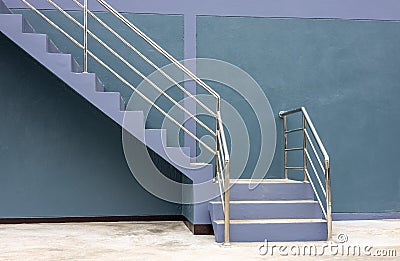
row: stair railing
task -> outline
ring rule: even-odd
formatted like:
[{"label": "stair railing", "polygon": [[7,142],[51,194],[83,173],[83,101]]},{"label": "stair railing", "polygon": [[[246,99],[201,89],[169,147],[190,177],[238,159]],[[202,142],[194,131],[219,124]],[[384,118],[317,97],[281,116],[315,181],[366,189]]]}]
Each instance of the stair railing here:
[{"label": "stair railing", "polygon": [[[71,21],[83,30],[84,37],[83,44],[78,41],[26,0],[20,0],[53,27],[64,35],[82,50],[84,55],[84,62],[83,71],[88,73],[88,57],[90,56],[123,83],[135,91],[138,95],[186,133],[195,140],[202,146],[215,155],[215,163],[216,177],[221,193],[221,199],[224,211],[225,230],[224,234],[225,238],[224,243],[229,245],[230,225],[230,217],[229,213],[230,197],[229,189],[230,185],[230,160],[228,148],[221,115],[220,98],[219,94],[210,87],[177,60],[127,19],[118,12],[104,0],[96,0],[105,8],[134,32],[153,47],[156,51],[164,56],[179,69],[216,99],[216,107],[215,111],[211,109],[202,102],[153,62],[95,14],[88,9],[88,0],[84,0],[82,5],[78,0],[71,0],[76,4],[83,9],[84,17],[83,25],[64,10],[52,0],[46,0]],[[214,117],[215,121],[215,132],[197,117],[190,112],[148,78],[135,67],[120,55],[94,33],[88,29],[88,14],[94,19],[151,66],[182,91],[190,98]],[[215,137],[215,150],[206,144],[198,137],[166,112],[141,92],[132,84],[113,69],[104,61],[98,57],[89,49],[88,42],[88,36],[90,36],[99,43],[112,54],[164,96],[181,110],[191,119],[192,119]]]},{"label": "stair railing", "polygon": [[[286,179],[288,179],[288,170],[301,170],[304,174],[304,182],[309,181],[327,222],[328,234],[328,240],[330,240],[332,236],[332,218],[331,195],[330,172],[330,158],[313,124],[305,107],[301,107],[293,110],[279,112],[279,115],[283,120],[284,150],[284,174]],[[292,152],[295,151],[302,151],[303,155],[303,166],[288,166],[288,152]],[[301,113],[302,115],[302,127],[288,130],[287,127],[287,116],[291,115]],[[302,147],[288,148],[288,134],[302,131]],[[325,188],[321,181],[316,167],[311,157],[309,150],[307,146],[309,144],[321,170],[325,178]],[[319,187],[321,190],[325,200],[326,207],[324,207],[316,187],[310,175],[308,164],[310,164],[314,175],[318,182]],[[313,139],[316,143],[318,148],[324,159],[324,165],[322,162],[315,146],[314,147]],[[313,140],[312,139],[308,130],[310,130]]]}]

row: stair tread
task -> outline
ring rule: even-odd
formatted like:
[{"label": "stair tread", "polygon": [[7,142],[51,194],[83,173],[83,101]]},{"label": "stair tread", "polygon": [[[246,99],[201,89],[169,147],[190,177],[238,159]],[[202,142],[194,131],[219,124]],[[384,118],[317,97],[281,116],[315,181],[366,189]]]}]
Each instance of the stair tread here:
[{"label": "stair tread", "polygon": [[237,180],[231,180],[231,183],[242,184],[249,184],[266,183],[307,183],[308,185],[308,182],[292,180],[288,179],[239,179]]},{"label": "stair tread", "polygon": [[[252,219],[250,220],[230,220],[230,224],[261,224],[280,223],[311,223],[326,222],[326,220],[324,219]],[[215,220],[214,222],[217,224],[224,224],[224,220]]]},{"label": "stair tread", "polygon": [[[229,202],[231,203],[229,204],[252,204],[269,203],[309,203],[317,203],[317,201],[313,200],[233,200]],[[221,204],[221,202],[219,201],[214,201],[209,203],[213,204]]]},{"label": "stair tread", "polygon": [[198,165],[201,166],[205,165],[209,165],[209,163],[201,162],[191,162],[190,164],[194,166]]}]

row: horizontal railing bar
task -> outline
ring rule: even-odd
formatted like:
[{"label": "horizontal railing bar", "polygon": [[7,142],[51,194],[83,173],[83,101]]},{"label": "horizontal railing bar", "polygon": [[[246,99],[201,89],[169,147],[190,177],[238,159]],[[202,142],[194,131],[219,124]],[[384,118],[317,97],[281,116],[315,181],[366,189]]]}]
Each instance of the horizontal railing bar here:
[{"label": "horizontal railing bar", "polygon": [[189,117],[193,119],[204,128],[213,135],[216,136],[216,133],[212,130],[209,127],[196,117],[180,104],[177,102],[160,88],[152,81],[150,80],[137,69],[116,52],[90,31],[88,30],[89,35],[90,35],[109,51],[116,57],[119,59],[126,65],[153,87],[162,94],[175,105],[180,109],[186,113]]},{"label": "horizontal railing bar", "polygon": [[[144,75],[135,67],[127,61],[120,55],[116,52],[103,41],[93,33],[89,30],[88,29],[88,34],[91,36],[116,57],[132,70],[141,77],[174,104],[180,109],[190,116],[189,117],[193,119],[209,132],[215,136],[216,136],[216,133],[212,130],[205,124],[196,117],[185,108],[177,102],[160,88],[152,81],[150,80]],[[68,18],[82,29],[85,27],[81,24],[74,18],[66,12],[64,10],[51,0],[46,0],[50,3],[61,12]]]},{"label": "horizontal railing bar", "polygon": [[[216,142],[218,143],[219,147],[223,146],[221,144],[221,133],[218,129],[217,133],[217,137]],[[223,149],[221,151],[221,149],[219,151],[222,159],[224,162],[225,158],[225,153]]]},{"label": "horizontal railing bar", "polygon": [[[120,60],[132,70],[163,95],[180,109],[186,113],[189,117],[193,119],[209,132],[215,136],[216,136],[216,133],[212,130],[205,124],[196,117],[180,104],[177,102],[160,88],[152,81],[150,80],[137,69],[116,52],[93,33],[89,30],[88,29],[88,34],[91,36],[110,52],[116,57]],[[46,0],[50,3],[66,16],[68,18],[81,28],[83,29],[84,27],[83,25],[79,23],[76,19],[71,16],[55,3],[51,0]]]},{"label": "horizontal railing bar", "polygon": [[313,143],[309,135],[307,130],[305,130],[305,132],[307,139],[309,142],[316,157],[320,167],[324,174],[325,176],[325,168],[322,163]]},{"label": "horizontal railing bar", "polygon": [[302,112],[317,143],[317,144],[321,151],[324,157],[325,162],[326,161],[329,161],[329,156],[312,122],[309,116],[307,111],[306,111],[305,107],[301,107],[296,109],[285,111],[281,111],[279,112],[279,116],[282,118],[289,115],[300,112]]},{"label": "horizontal railing bar", "polygon": [[[97,16],[92,12],[88,10],[88,14],[92,16],[92,17],[109,31],[127,46],[137,54],[149,64],[158,71],[165,77],[192,99],[209,113],[214,117],[216,117],[216,114],[203,103],[192,94],[183,87],[176,81],[155,64],[137,49],[127,41],[109,26]],[[80,2],[76,0],[71,0],[74,2],[80,7],[83,8],[83,6]]]},{"label": "horizontal railing bar", "polygon": [[304,167],[284,167],[285,169],[292,170],[304,170]]},{"label": "horizontal railing bar", "polygon": [[313,162],[309,154],[307,149],[306,148],[305,153],[306,155],[308,160],[312,167],[314,173],[317,179],[320,186],[325,197],[326,197],[326,191],[317,172]]},{"label": "horizontal railing bar", "polygon": [[286,133],[291,133],[305,130],[302,128],[295,128],[297,129],[294,129],[290,130],[284,132]]},{"label": "horizontal railing bar", "polygon": [[39,11],[33,6],[28,2],[25,0],[20,0],[40,16],[47,22],[57,30],[61,32],[63,34],[75,44],[82,49],[84,49],[83,45],[81,44],[71,36],[62,29],[56,24],[43,14]]},{"label": "horizontal railing bar", "polygon": [[222,145],[222,147],[224,151],[225,157],[225,161],[229,161],[230,160],[228,150],[224,128],[220,111],[217,111],[217,120],[219,127],[220,132],[222,140],[221,139]]},{"label": "horizontal railing bar", "polygon": [[196,136],[188,130],[181,124],[174,119],[174,118],[169,115],[161,108],[153,102],[138,90],[131,84],[106,64],[99,58],[90,51],[88,51],[88,54],[92,57],[104,67],[117,77],[121,81],[132,89],[141,96],[144,100],[150,104],[159,111],[166,117],[174,123],[189,135],[196,140],[201,144],[208,150],[214,154],[217,152],[215,151],[202,141]]},{"label": "horizontal railing bar", "polygon": [[325,219],[327,219],[327,215],[324,207],[323,206],[323,205],[319,196],[311,179],[307,169],[305,169],[306,174],[311,185],[315,195],[316,196],[322,211],[325,217]]},{"label": "horizontal railing bar", "polygon": [[298,148],[288,148],[284,150],[286,151],[299,151],[305,149],[302,147]]},{"label": "horizontal railing bar", "polygon": [[281,111],[280,110],[279,115],[282,119],[282,117],[286,116],[299,112],[303,111],[302,110],[301,108],[299,108],[295,109],[286,111]]},{"label": "horizontal railing bar", "polygon": [[219,94],[217,93],[200,79],[195,75],[188,69],[176,60],[175,58],[162,48],[150,38],[123,16],[112,7],[108,3],[103,0],[97,0],[99,3],[115,16],[142,38],[146,41],[154,48],[168,59],[175,65],[184,72],[200,85],[216,98],[219,100],[220,98]]},{"label": "horizontal railing bar", "polygon": [[301,107],[301,109],[311,131],[324,157],[325,162],[326,161],[329,161],[329,156],[316,130],[314,125],[309,116],[308,113],[304,107]]}]

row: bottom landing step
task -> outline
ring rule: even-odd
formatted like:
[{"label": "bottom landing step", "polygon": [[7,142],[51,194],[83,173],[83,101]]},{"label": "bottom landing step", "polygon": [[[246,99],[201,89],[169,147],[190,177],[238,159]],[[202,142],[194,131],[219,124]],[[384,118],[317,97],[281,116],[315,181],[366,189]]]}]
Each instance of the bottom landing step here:
[{"label": "bottom landing step", "polygon": [[[327,240],[327,225],[326,220],[322,219],[255,219],[251,220],[231,220],[230,225],[230,242],[263,242],[266,240],[270,242],[304,241],[323,241]],[[216,241],[220,243],[224,242],[224,220],[215,220],[213,224]]]}]

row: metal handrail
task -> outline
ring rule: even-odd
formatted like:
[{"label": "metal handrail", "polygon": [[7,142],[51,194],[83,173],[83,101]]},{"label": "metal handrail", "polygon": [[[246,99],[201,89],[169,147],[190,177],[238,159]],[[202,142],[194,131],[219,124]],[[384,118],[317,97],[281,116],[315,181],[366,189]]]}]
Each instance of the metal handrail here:
[{"label": "metal handrail", "polygon": [[[147,42],[160,53],[162,54],[175,65],[185,73],[193,80],[200,85],[205,89],[219,101],[220,97],[218,93],[216,92],[188,69],[180,63],[171,55],[165,50],[156,43],[149,37],[133,24],[123,16],[109,4],[103,0],[96,0],[111,13],[131,29],[138,35]],[[219,108],[216,110],[219,111]]]},{"label": "metal handrail", "polygon": [[[183,107],[156,85],[145,76],[138,70],[117,53],[93,33],[87,29],[87,24],[86,26],[81,24],[74,18],[66,12],[59,6],[51,0],[46,0],[51,4],[58,10],[74,23],[86,32],[85,35],[90,35],[104,47],[136,73],[156,89],[187,114],[202,126],[208,131],[215,136],[216,134],[211,129]],[[197,141],[208,150],[213,153],[216,151],[212,149],[186,128],[171,117],[167,113],[154,103],[150,100],[132,85],[127,83],[127,81],[108,66],[96,56],[88,50],[87,45],[87,37],[85,37],[83,46],[79,44],[78,46],[82,48],[86,54],[90,55],[104,67],[120,80],[126,84],[131,88],[136,91],[139,95],[169,119],[177,125],[184,131],[193,138]],[[39,11],[30,4],[28,6],[35,10],[39,14],[46,20],[52,21],[49,19]],[[78,43],[74,38],[60,28],[61,32],[65,35],[70,39],[74,39]],[[86,63],[85,69],[87,69],[87,65]],[[22,2],[26,2],[25,0]]]},{"label": "metal handrail", "polygon": [[[230,217],[229,213],[230,205],[230,195],[229,191],[230,185],[230,159],[220,111],[220,95],[216,92],[188,69],[180,63],[171,55],[157,44],[134,25],[103,0],[96,0],[143,39],[168,59],[178,68],[217,99],[216,111],[214,112],[205,105],[176,81],[155,64],[92,12],[88,8],[88,1],[84,0],[84,5],[77,0],[71,0],[84,10],[84,20],[83,25],[70,15],[52,0],[46,0],[69,19],[83,30],[84,35],[83,44],[80,43],[26,0],[20,0],[26,5],[62,34],[84,51],[84,66],[83,71],[88,73],[88,56],[90,56],[122,82],[133,90],[142,98],[199,143],[216,156],[216,177],[222,186],[221,191],[221,197],[224,213],[225,230],[224,233],[225,238],[224,243],[229,245],[230,227]],[[216,132],[212,130],[195,116],[166,93],[137,69],[92,32],[88,28],[88,14],[92,17],[109,31],[116,37],[158,71],[198,104],[211,114],[216,119]],[[216,142],[216,150],[212,149],[196,136],[147,97],[129,82],[88,49],[88,38],[89,34],[93,38],[158,91],[208,131],[215,136]]]},{"label": "metal handrail", "polygon": [[[110,32],[117,38],[149,64],[158,71],[165,77],[174,85],[176,86],[203,108],[214,117],[216,117],[216,114],[203,103],[192,94],[188,91],[180,84],[172,78],[167,74],[160,68],[144,55],[124,38],[120,35],[102,20],[99,17],[89,10],[87,10],[87,13],[92,17],[100,24]],[[75,3],[81,8],[84,9],[84,5],[83,5],[77,0],[71,0]]]},{"label": "metal handrail", "polygon": [[[283,119],[284,130],[284,164],[285,178],[288,179],[288,170],[303,170],[304,174],[304,181],[309,181],[311,185],[318,202],[327,221],[328,233],[328,240],[330,240],[332,236],[332,207],[331,196],[330,159],[328,154],[305,107],[301,107],[293,110],[279,112],[279,117]],[[287,153],[295,149],[287,148],[288,133],[300,132],[298,131],[303,131],[303,147],[296,150],[303,150],[303,167],[289,167]],[[287,121],[286,117],[300,112],[302,115],[303,124],[302,128],[298,128],[290,130],[287,130]],[[321,189],[326,202],[326,211],[308,170],[308,163],[310,163],[311,167]],[[319,164],[318,165],[322,171],[325,177],[325,189],[317,172],[316,166],[313,161],[307,148],[307,142],[309,143],[316,158]],[[307,126],[311,130],[311,134],[316,142],[321,153],[324,159],[324,164],[323,164],[307,130]]]},{"label": "metal handrail", "polygon": [[[68,18],[78,26],[88,32],[84,35],[90,35],[104,47],[126,65],[133,71],[141,77],[148,83],[167,98],[169,100],[180,109],[186,113],[189,117],[193,119],[209,132],[215,136],[216,136],[216,133],[186,109],[182,105],[177,102],[170,96],[166,93],[153,82],[144,75],[136,68],[120,55],[116,52],[103,41],[83,25],[81,24],[74,18],[66,12],[59,6],[51,0],[47,0],[48,2],[61,12]],[[87,47],[87,42],[83,45]],[[87,64],[86,67],[87,70]]]},{"label": "metal handrail", "polygon": [[323,153],[324,159],[329,161],[329,156],[314,126],[314,125],[311,120],[305,107],[301,107],[299,108],[287,111],[283,111],[279,112],[279,116],[282,118],[285,116],[287,116],[295,113],[302,112],[308,123],[313,135],[315,138],[318,145],[321,150],[322,155]]}]

